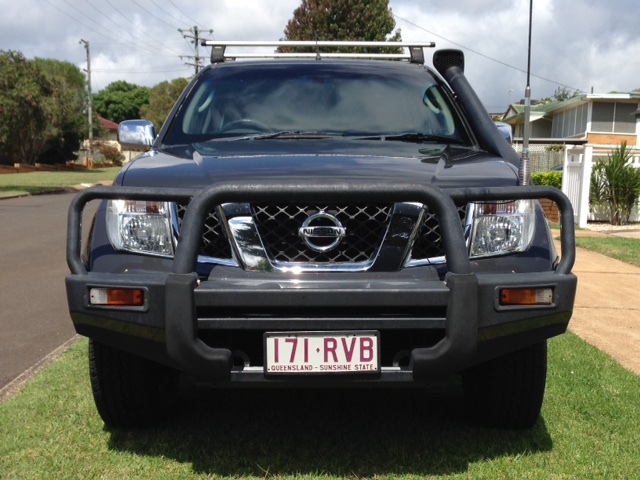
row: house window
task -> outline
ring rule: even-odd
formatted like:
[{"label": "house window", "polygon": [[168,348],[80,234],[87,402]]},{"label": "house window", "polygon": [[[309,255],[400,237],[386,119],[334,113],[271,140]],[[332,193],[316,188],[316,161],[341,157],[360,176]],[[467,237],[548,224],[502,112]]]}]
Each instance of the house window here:
[{"label": "house window", "polygon": [[636,104],[620,103],[610,103],[598,102],[593,104],[591,131],[601,133],[623,133],[634,134],[636,131],[636,122],[634,114],[638,107]]},{"label": "house window", "polygon": [[578,106],[558,113],[553,116],[552,135],[555,138],[562,138],[571,137],[579,135],[583,135],[586,131],[588,114],[588,104],[582,104]]},{"label": "house window", "polygon": [[636,119],[635,115],[638,105],[634,104],[626,104],[616,103],[616,111],[614,119],[614,132],[619,133],[625,133],[636,134]]}]

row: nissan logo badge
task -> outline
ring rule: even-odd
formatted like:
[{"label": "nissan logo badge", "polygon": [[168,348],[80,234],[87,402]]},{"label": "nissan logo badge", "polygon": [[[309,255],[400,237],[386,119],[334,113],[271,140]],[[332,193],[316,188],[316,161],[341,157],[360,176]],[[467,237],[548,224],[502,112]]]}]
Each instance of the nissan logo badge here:
[{"label": "nissan logo badge", "polygon": [[339,245],[346,233],[346,230],[335,216],[325,212],[319,212],[308,217],[299,229],[299,235],[307,246],[312,250],[321,253],[330,251]]}]

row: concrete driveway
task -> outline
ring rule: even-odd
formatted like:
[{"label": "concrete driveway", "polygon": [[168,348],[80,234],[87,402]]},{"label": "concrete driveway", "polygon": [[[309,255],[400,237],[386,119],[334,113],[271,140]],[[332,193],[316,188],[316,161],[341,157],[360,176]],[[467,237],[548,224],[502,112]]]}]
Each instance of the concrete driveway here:
[{"label": "concrete driveway", "polygon": [[[640,268],[578,247],[576,264],[573,270],[578,278],[578,287],[574,311],[569,327],[572,332],[609,354],[624,367],[640,375]],[[588,230],[579,230],[576,235],[589,236],[601,236],[612,235],[640,239],[640,231],[621,230],[605,233],[595,232]]]}]

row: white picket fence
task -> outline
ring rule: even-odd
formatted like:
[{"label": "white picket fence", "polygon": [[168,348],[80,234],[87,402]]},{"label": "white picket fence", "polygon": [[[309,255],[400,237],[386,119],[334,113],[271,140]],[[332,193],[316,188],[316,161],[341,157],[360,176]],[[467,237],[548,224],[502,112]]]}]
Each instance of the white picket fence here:
[{"label": "white picket fence", "polygon": [[[564,156],[562,190],[571,201],[574,211],[574,220],[577,225],[582,228],[586,227],[589,220],[596,221],[608,221],[607,212],[591,212],[589,206],[589,200],[590,180],[594,162],[594,146],[590,145],[572,146],[565,146]],[[630,220],[635,222],[640,221],[640,213],[637,207],[632,214]],[[600,157],[607,157],[608,152],[598,148],[595,161]],[[636,168],[640,168],[640,154],[633,157],[633,164]]]}]

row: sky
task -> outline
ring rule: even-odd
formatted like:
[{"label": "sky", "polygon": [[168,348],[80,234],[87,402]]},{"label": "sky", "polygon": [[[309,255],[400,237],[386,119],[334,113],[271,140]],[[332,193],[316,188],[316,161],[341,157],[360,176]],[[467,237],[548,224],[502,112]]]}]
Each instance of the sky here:
[{"label": "sky", "polygon": [[[196,26],[208,38],[216,40],[277,40],[283,37],[284,27],[302,0],[0,0],[0,51],[17,50],[28,58],[40,57],[68,61],[83,69],[87,68],[87,50],[82,40],[89,42],[92,92],[98,92],[116,79],[151,87],[162,81],[193,75],[194,68],[185,64],[191,62],[195,47],[185,35]],[[640,0],[533,0],[531,66],[530,82],[533,99],[552,97],[558,88],[598,93],[625,92],[640,88]],[[458,48],[465,53],[465,72],[486,108],[492,113],[504,112],[509,104],[523,100],[527,81],[527,51],[529,36],[529,0],[389,0],[396,23],[405,41],[436,41],[436,48]],[[199,53],[207,60],[210,53],[202,46]],[[428,50],[425,55],[429,66],[431,56]]]}]

